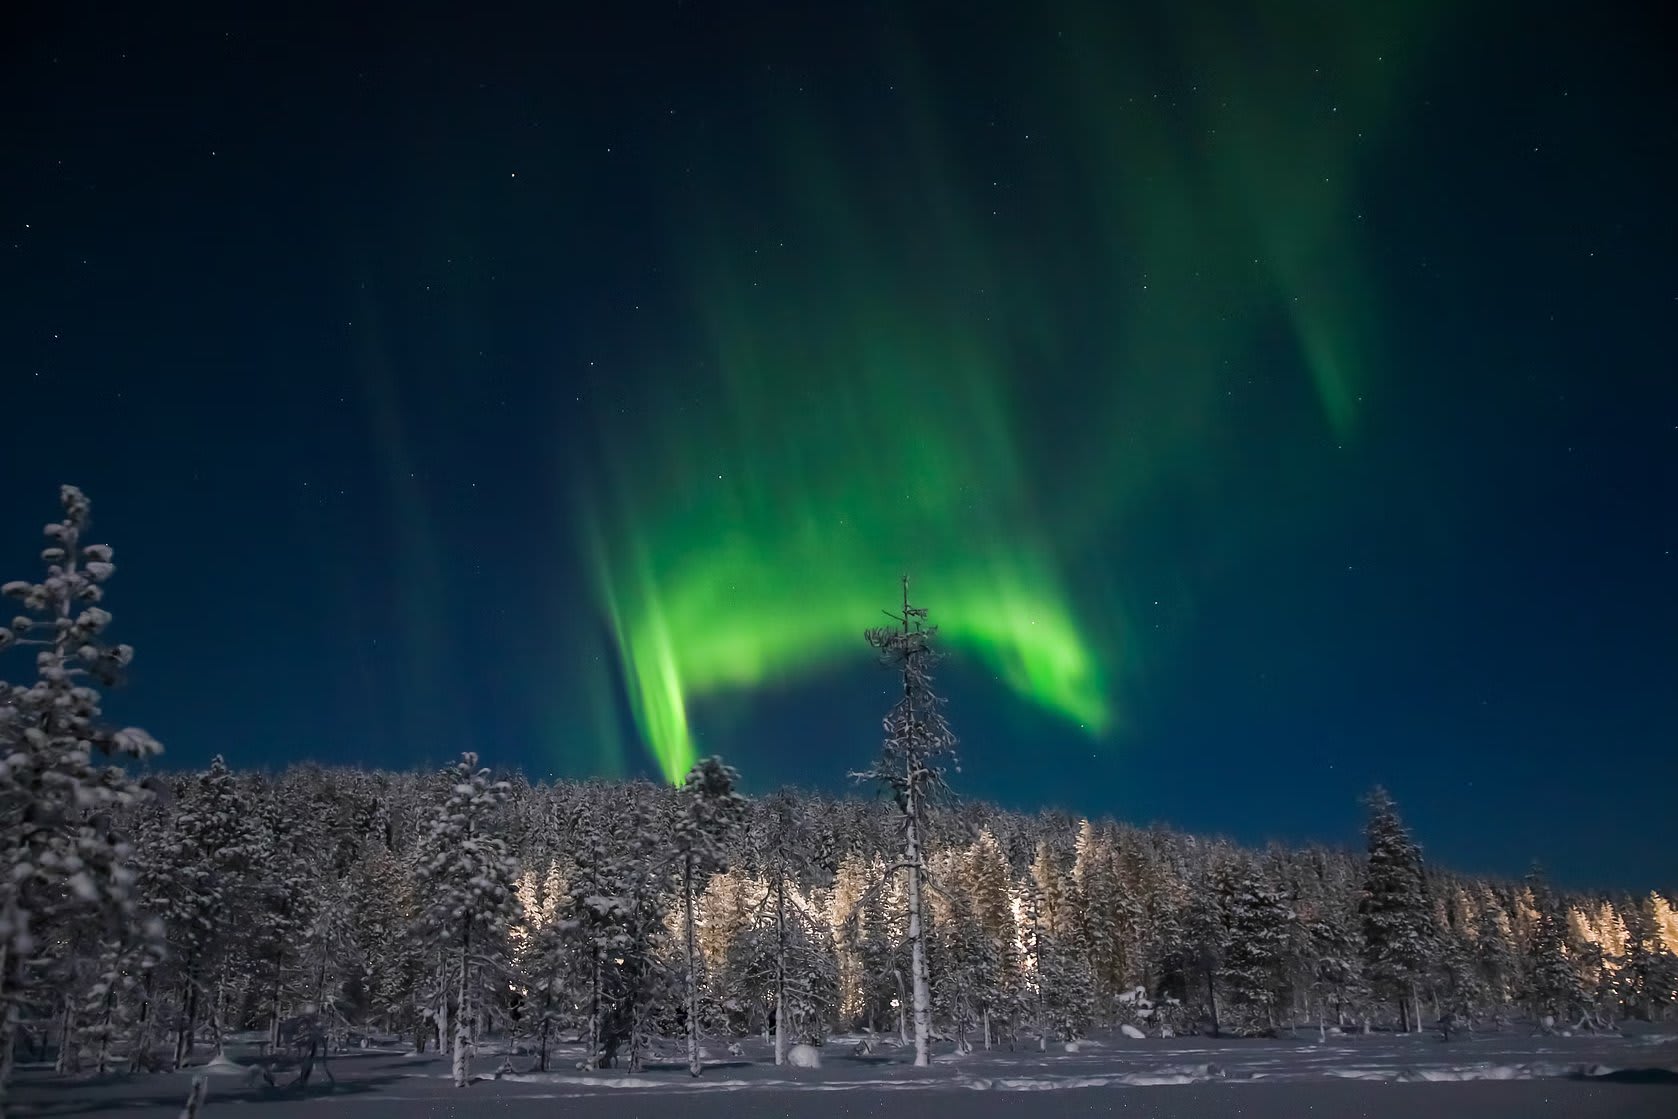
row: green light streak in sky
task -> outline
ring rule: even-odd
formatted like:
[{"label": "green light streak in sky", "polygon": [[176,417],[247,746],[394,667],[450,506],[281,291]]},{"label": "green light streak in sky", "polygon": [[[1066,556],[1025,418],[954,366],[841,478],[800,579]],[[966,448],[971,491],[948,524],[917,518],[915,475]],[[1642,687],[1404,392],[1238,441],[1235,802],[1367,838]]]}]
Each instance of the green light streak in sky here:
[{"label": "green light streak in sky", "polygon": [[[685,698],[748,688],[859,656],[859,630],[877,620],[897,576],[910,569],[936,600],[947,638],[975,655],[1018,693],[1092,728],[1106,727],[1111,715],[1095,653],[1078,629],[1054,556],[1032,524],[1031,506],[1002,421],[997,359],[936,322],[948,312],[864,285],[808,292],[809,303],[794,313],[761,313],[749,283],[713,287],[707,314],[726,379],[726,403],[703,428],[709,438],[687,437],[680,408],[666,417],[661,458],[620,471],[620,485],[597,537],[596,568],[640,730],[668,778],[679,779],[695,756]],[[777,387],[787,367],[804,371],[793,395]],[[776,284],[783,312],[796,293]],[[844,329],[826,329],[836,314]]]},{"label": "green light streak in sky", "polygon": [[[1123,726],[1128,686],[1152,656],[1131,619],[1139,596],[1116,565],[1159,502],[1204,500],[1231,466],[1228,444],[1256,423],[1298,437],[1312,422],[1270,401],[1262,418],[1245,411],[1235,389],[1288,366],[1315,405],[1320,438],[1350,438],[1379,371],[1377,299],[1358,229],[1357,174],[1390,121],[1418,14],[1304,3],[1261,6],[1215,22],[1196,5],[1174,7],[1176,25],[1136,36],[1116,5],[1061,11],[995,63],[997,84],[1018,95],[976,136],[968,89],[933,80],[906,35],[881,52],[894,96],[864,131],[815,107],[792,108],[701,167],[677,236],[693,336],[668,339],[646,358],[658,395],[602,419],[605,459],[587,494],[595,574],[638,730],[667,778],[679,782],[696,755],[692,702],[798,678],[864,656],[859,638],[908,571],[951,644],[1028,702],[1099,735]],[[1276,335],[1292,336],[1293,353],[1277,353]]]}]

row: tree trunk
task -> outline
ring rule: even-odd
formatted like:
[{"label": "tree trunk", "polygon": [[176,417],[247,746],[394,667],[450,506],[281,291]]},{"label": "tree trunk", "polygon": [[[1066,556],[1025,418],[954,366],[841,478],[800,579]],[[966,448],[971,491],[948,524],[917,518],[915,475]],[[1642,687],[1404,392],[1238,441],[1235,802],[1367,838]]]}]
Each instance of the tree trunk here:
[{"label": "tree trunk", "polygon": [[433,1016],[437,1037],[437,1047],[440,1055],[446,1047],[452,1046],[454,1019],[451,1009],[451,971],[450,962],[446,957],[439,965],[438,988],[438,1006]]},{"label": "tree trunk", "polygon": [[469,1064],[468,1049],[471,1016],[470,985],[470,925],[467,925],[463,933],[460,957],[460,976],[453,1058],[453,1074],[455,1087],[466,1087],[469,1082]]},{"label": "tree trunk", "polygon": [[18,1027],[18,1011],[10,971],[12,961],[9,951],[9,941],[0,941],[0,1105],[3,1105],[14,1067],[16,1038]]},{"label": "tree trunk", "polygon": [[637,1075],[643,1071],[642,1056],[644,1045],[644,1010],[638,989],[631,1005],[630,1052],[628,1072]]},{"label": "tree trunk", "polygon": [[1208,966],[1206,972],[1208,1003],[1211,1016],[1211,1035],[1215,1037],[1219,1036],[1220,1029],[1219,1024],[1215,984],[1214,969]]},{"label": "tree trunk", "polygon": [[590,1069],[600,1068],[601,1055],[600,1019],[602,950],[597,944],[592,951],[591,986],[591,1001],[588,1034],[588,1051],[584,1066]]},{"label": "tree trunk", "polygon": [[108,989],[104,999],[103,1016],[100,1027],[99,1042],[96,1057],[96,1067],[97,1075],[104,1076],[108,1073],[111,1041],[114,1026],[115,986],[114,981]]},{"label": "tree trunk", "polygon": [[685,918],[685,944],[687,977],[688,1061],[690,1076],[699,1077],[702,1070],[699,1047],[698,992],[696,960],[694,891],[693,886],[693,859],[690,854],[683,862],[683,875]]},{"label": "tree trunk", "polygon": [[785,1065],[787,1051],[785,991],[786,975],[786,934],[784,877],[778,868],[776,882],[776,925],[777,929],[774,1021],[774,1043],[775,1065]]},{"label": "tree trunk", "polygon": [[131,1071],[138,1071],[143,1067],[147,1069],[154,1067],[151,1057],[152,1009],[155,971],[147,969],[142,987],[142,995],[139,1010],[137,1034],[135,1044],[134,1055],[131,1061]]},{"label": "tree trunk", "polygon": [[55,1061],[55,1072],[61,1074],[71,1071],[72,1066],[71,1057],[72,1051],[73,1009],[70,997],[66,994],[63,999],[59,1028],[59,1046]]},{"label": "tree trunk", "polygon": [[893,968],[893,976],[898,995],[896,1002],[896,1013],[900,1044],[907,1045],[911,1042],[908,1021],[910,1002],[909,992],[904,985],[900,969]]},{"label": "tree trunk", "polygon": [[191,1054],[199,1000],[199,986],[197,970],[197,959],[188,960],[182,995],[182,1003],[184,1007],[184,1021],[179,1025],[172,1062],[173,1069],[179,1070]]},{"label": "tree trunk", "polygon": [[906,859],[908,867],[908,937],[910,941],[915,1050],[914,1064],[919,1068],[930,1065],[930,998],[926,956],[922,923],[921,878],[922,872],[918,814],[920,807],[915,785],[916,777],[911,773],[909,794],[907,798]]},{"label": "tree trunk", "polygon": [[218,972],[216,1000],[214,1010],[215,1034],[215,1056],[219,1058],[224,1055],[225,1033],[225,970]]},{"label": "tree trunk", "polygon": [[272,1011],[269,1034],[269,1052],[271,1056],[277,1055],[279,1050],[282,1014],[283,955],[276,955],[275,966],[275,974],[272,995]]}]

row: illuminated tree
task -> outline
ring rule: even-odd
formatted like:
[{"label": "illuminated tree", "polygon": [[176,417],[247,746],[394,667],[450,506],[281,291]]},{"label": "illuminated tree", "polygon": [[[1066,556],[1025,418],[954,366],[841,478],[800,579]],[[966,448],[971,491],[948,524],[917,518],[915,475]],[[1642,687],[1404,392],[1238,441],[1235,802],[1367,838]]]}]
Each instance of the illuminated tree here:
[{"label": "illuminated tree", "polygon": [[1076,845],[1072,875],[1074,902],[1079,915],[1078,933],[1093,983],[1097,1011],[1104,1020],[1111,1020],[1117,995],[1129,987],[1130,973],[1129,946],[1139,914],[1135,900],[1123,886],[1118,869],[1118,858],[1109,835],[1086,820],[1081,825]]},{"label": "illuminated tree", "polygon": [[1526,879],[1536,913],[1528,949],[1528,963],[1523,985],[1523,996],[1533,1017],[1550,1028],[1558,1021],[1589,1012],[1589,1002],[1578,970],[1570,958],[1574,953],[1563,903],[1553,892],[1541,867],[1535,864]]},{"label": "illuminated tree", "polygon": [[982,1017],[984,1048],[990,1049],[998,1025],[1006,1023],[1010,1030],[1019,1013],[1021,1000],[1018,931],[1009,893],[1009,867],[1007,858],[996,838],[986,829],[969,849],[963,862],[961,890],[977,941],[971,997]]},{"label": "illuminated tree", "polygon": [[932,690],[931,670],[937,659],[933,645],[937,630],[926,624],[927,610],[909,604],[908,579],[904,576],[902,613],[897,627],[883,627],[867,630],[866,639],[879,653],[883,662],[901,675],[903,694],[883,719],[884,737],[882,752],[873,769],[859,776],[879,782],[891,791],[900,813],[903,836],[902,860],[895,869],[906,873],[908,922],[907,940],[911,956],[912,1007],[916,1066],[930,1065],[931,1004],[925,935],[923,885],[927,872],[924,842],[928,814],[933,804],[947,792],[943,766],[952,761],[956,740],[941,711],[945,701]]},{"label": "illuminated tree", "polygon": [[1447,893],[1444,906],[1445,924],[1439,935],[1439,950],[1436,966],[1436,980],[1439,1001],[1443,1004],[1446,1038],[1454,1020],[1470,1027],[1490,997],[1476,960],[1475,927],[1468,912],[1466,896],[1460,887],[1452,886]]},{"label": "illuminated tree", "polygon": [[1661,936],[1660,907],[1664,900],[1656,893],[1642,899],[1628,899],[1621,907],[1627,932],[1623,985],[1628,1012],[1649,1021],[1663,1020],[1678,1001],[1678,958]]},{"label": "illuminated tree", "polygon": [[1027,908],[1027,951],[1032,964],[1040,1050],[1045,1048],[1049,1033],[1064,1041],[1080,1037],[1088,1029],[1094,1001],[1093,981],[1088,970],[1087,955],[1079,946],[1076,914],[1061,870],[1049,843],[1039,843],[1030,874]]}]

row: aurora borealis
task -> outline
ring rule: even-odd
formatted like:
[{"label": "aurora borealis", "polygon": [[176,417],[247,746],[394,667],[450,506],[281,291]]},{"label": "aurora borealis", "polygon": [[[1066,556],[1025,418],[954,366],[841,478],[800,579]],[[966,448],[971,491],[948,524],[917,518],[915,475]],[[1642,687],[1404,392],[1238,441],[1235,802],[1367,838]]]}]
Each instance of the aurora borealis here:
[{"label": "aurora borealis", "polygon": [[[1170,16],[1147,51],[1124,13],[1104,7],[1054,13],[1038,38],[1045,50],[1008,59],[1019,87],[1046,99],[1037,128],[998,111],[977,137],[955,99],[899,35],[886,35],[875,59],[888,106],[859,128],[812,107],[769,112],[715,170],[713,153],[694,152],[703,206],[674,205],[679,281],[694,320],[684,344],[642,356],[652,379],[673,388],[624,425],[608,424],[606,486],[584,475],[594,512],[595,568],[639,730],[667,778],[678,781],[696,758],[688,700],[821,669],[855,653],[856,619],[871,617],[897,571],[911,571],[940,602],[945,632],[1018,696],[1100,738],[1122,724],[1130,675],[1141,659],[1122,571],[1089,572],[1091,553],[1179,471],[1206,465],[1229,433],[1212,402],[1234,370],[1262,360],[1265,333],[1284,332],[1292,352],[1281,359],[1315,390],[1324,437],[1354,439],[1364,386],[1381,374],[1381,326],[1352,194],[1364,152],[1380,149],[1408,71],[1421,64],[1419,31],[1323,7],[1324,24],[1287,49],[1309,51],[1331,70],[1275,70],[1270,55],[1299,25],[1297,15],[1255,6],[1250,37],[1191,14]],[[1177,66],[1220,74],[1222,91],[1164,104],[1139,92],[1170,84]],[[1002,208],[1027,215],[1031,235],[998,233]]]},{"label": "aurora borealis", "polygon": [[[43,506],[66,480],[86,489],[123,567],[111,606],[141,658],[121,715],[154,731],[179,762],[438,764],[466,749],[537,775],[679,778],[696,754],[722,753],[756,791],[791,782],[838,790],[873,752],[889,689],[862,639],[907,575],[942,631],[963,795],[1170,823],[1252,841],[1350,835],[1362,790],[1383,781],[1450,864],[1515,874],[1534,856],[1651,882],[1659,860],[1611,847],[1625,819],[1665,820],[1678,731],[1678,378],[1672,377],[1675,93],[1649,12],[1424,2],[805,6],[631,1],[581,15],[512,2],[485,16],[431,10],[159,19],[46,10],[21,21],[1,77],[13,143],[0,151],[0,245],[14,298],[0,308],[10,440],[0,443],[0,579],[26,575]],[[1637,787],[1581,754],[1625,758]]]}]

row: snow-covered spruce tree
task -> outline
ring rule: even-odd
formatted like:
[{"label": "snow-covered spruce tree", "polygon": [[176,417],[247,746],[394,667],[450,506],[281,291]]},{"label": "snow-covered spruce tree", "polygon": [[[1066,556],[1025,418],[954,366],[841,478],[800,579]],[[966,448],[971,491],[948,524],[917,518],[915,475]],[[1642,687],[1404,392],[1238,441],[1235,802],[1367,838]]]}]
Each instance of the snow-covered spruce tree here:
[{"label": "snow-covered spruce tree", "polygon": [[558,917],[550,917],[535,924],[521,956],[521,968],[528,994],[529,1024],[537,1038],[538,1071],[548,1072],[552,1040],[556,1030],[569,1020],[567,1001],[575,977],[576,959],[573,943],[566,938]]},{"label": "snow-covered spruce tree", "polygon": [[883,720],[884,740],[881,755],[872,770],[854,776],[878,782],[891,791],[900,813],[903,836],[902,858],[897,867],[906,874],[908,921],[907,937],[911,958],[912,1007],[916,1066],[930,1065],[931,1008],[923,909],[923,881],[927,872],[924,836],[931,808],[947,791],[943,767],[952,762],[956,740],[941,711],[944,701],[932,689],[936,628],[926,624],[928,610],[910,605],[905,575],[900,625],[867,630],[867,640],[879,653],[883,663],[901,675],[903,693]]},{"label": "snow-covered spruce tree", "polygon": [[1508,917],[1500,901],[1490,890],[1482,890],[1476,918],[1476,934],[1474,940],[1474,963],[1480,988],[1484,992],[1487,1010],[1494,1022],[1500,1022],[1511,1000],[1517,979],[1517,966],[1515,952],[1511,943]]},{"label": "snow-covered spruce tree", "polygon": [[380,836],[370,841],[349,871],[346,888],[354,901],[349,911],[350,931],[349,957],[359,966],[351,981],[359,1011],[358,1020],[393,1033],[414,1034],[418,1049],[424,1037],[423,1020],[418,1013],[419,988],[425,976],[426,952],[415,929],[419,909],[410,864],[388,849]]},{"label": "snow-covered spruce tree", "polygon": [[671,872],[667,856],[670,849],[670,833],[655,816],[655,801],[665,790],[641,784],[626,817],[627,832],[619,878],[621,899],[624,903],[622,950],[612,969],[614,1004],[620,1015],[607,1039],[608,1056],[613,1056],[619,1038],[629,1044],[628,1072],[640,1074],[655,1031],[655,1019],[659,1010],[673,1000],[674,977],[666,956]]},{"label": "snow-covered spruce tree", "polygon": [[619,893],[622,886],[622,862],[613,855],[597,814],[584,808],[575,831],[574,867],[568,879],[567,896],[558,930],[574,947],[586,1015],[584,1069],[606,1068],[606,1040],[616,1016],[611,970],[627,942],[628,901]]},{"label": "snow-covered spruce tree", "polygon": [[1589,1013],[1590,1006],[1583,982],[1571,958],[1576,950],[1571,941],[1564,904],[1553,892],[1542,869],[1535,864],[1529,873],[1526,882],[1532,896],[1536,917],[1527,951],[1527,964],[1523,986],[1523,998],[1533,1019],[1549,1029],[1559,1022],[1573,1020]]},{"label": "snow-covered spruce tree", "polygon": [[241,938],[245,954],[244,976],[252,982],[246,1009],[259,1019],[268,1031],[269,1052],[278,1051],[284,1021],[293,1008],[313,994],[315,976],[304,956],[305,940],[321,902],[315,864],[311,862],[302,806],[287,788],[270,784],[258,801],[252,865],[254,935]]},{"label": "snow-covered spruce tree", "polygon": [[1027,883],[1027,932],[1026,947],[1034,980],[1032,994],[1037,1022],[1039,1050],[1045,1049],[1050,1034],[1066,1042],[1085,1035],[1093,1015],[1094,985],[1088,969],[1087,955],[1078,942],[1077,915],[1059,863],[1048,843],[1040,841]]},{"label": "snow-covered spruce tree", "polygon": [[[834,941],[839,1028],[876,1027],[880,1006],[885,1005],[876,992],[882,979],[897,968],[894,917],[886,904],[890,901],[880,884],[874,861],[863,854],[858,843],[840,859],[834,873],[829,921]],[[771,850],[797,853],[800,849],[796,841],[791,844],[772,844]],[[906,1017],[898,1034],[907,1043]]]},{"label": "snow-covered spruce tree", "polygon": [[453,1044],[453,1076],[456,1087],[468,1085],[470,1052],[482,1000],[493,982],[505,980],[508,925],[519,916],[516,889],[518,865],[495,830],[495,814],[506,796],[506,783],[491,781],[488,769],[479,769],[477,755],[468,751],[446,774],[453,780],[446,800],[435,810],[417,862],[418,893],[423,900],[422,924],[447,962],[447,973],[458,983]]},{"label": "snow-covered spruce tree", "polygon": [[1624,999],[1628,1014],[1650,1022],[1664,1020],[1678,1001],[1678,956],[1671,951],[1661,936],[1656,907],[1656,894],[1641,899],[1627,898],[1620,908],[1628,932],[1624,969]]},{"label": "snow-covered spruce tree", "polygon": [[169,832],[142,852],[148,898],[167,928],[169,959],[167,964],[176,1001],[176,1027],[171,1064],[178,1069],[190,1058],[199,1022],[223,1005],[227,972],[237,929],[251,927],[252,859],[254,844],[254,814],[249,795],[218,754],[206,771],[177,784]]},{"label": "snow-covered spruce tree", "polygon": [[925,925],[932,1017],[935,1022],[941,1021],[955,1042],[955,1051],[960,1055],[972,1052],[971,1036],[978,1020],[974,991],[984,967],[983,954],[984,947],[964,893],[960,889],[960,852],[945,848],[929,859],[928,889],[922,914]]},{"label": "snow-covered spruce tree", "polygon": [[1447,1038],[1453,1023],[1469,1028],[1487,1005],[1488,998],[1475,955],[1475,925],[1471,917],[1468,898],[1460,886],[1452,884],[1443,897],[1444,922],[1439,934],[1439,948],[1435,963],[1434,983]]},{"label": "snow-covered spruce tree", "polygon": [[958,884],[978,940],[971,998],[980,1016],[984,1049],[990,1049],[1001,1028],[1010,1036],[1023,1008],[1020,968],[1019,933],[1011,904],[1009,862],[999,842],[989,830],[983,830],[966,852]]},{"label": "snow-covered spruce tree", "polygon": [[1278,1025],[1277,1008],[1284,998],[1289,955],[1290,931],[1296,915],[1257,860],[1244,857],[1227,864],[1227,874],[1219,880],[1228,939],[1219,974],[1233,1009],[1240,1012],[1249,1031],[1274,1029]]},{"label": "snow-covered spruce tree", "polygon": [[1311,857],[1311,870],[1300,906],[1300,917],[1308,943],[1307,955],[1310,965],[1307,981],[1311,1006],[1322,1034],[1331,1020],[1338,1029],[1347,1026],[1350,1016],[1363,1011],[1366,993],[1363,973],[1361,933],[1357,910],[1358,889],[1348,881],[1347,861],[1316,850]]},{"label": "snow-covered spruce tree", "polygon": [[615,1063],[619,1049],[628,1043],[630,1073],[640,1073],[651,1035],[654,1015],[669,987],[669,973],[662,960],[666,913],[662,904],[668,883],[669,836],[656,827],[651,808],[658,790],[642,787],[632,790],[627,805],[615,810],[620,826],[617,836],[608,835],[599,814],[592,811],[578,833],[576,863],[570,882],[561,929],[578,947],[580,987],[588,1014],[586,1068],[606,1068]]},{"label": "snow-covered spruce tree", "polygon": [[1116,851],[1110,829],[1099,829],[1086,819],[1079,828],[1072,873],[1074,906],[1078,912],[1078,933],[1094,988],[1096,1013],[1101,1020],[1112,1023],[1117,1005],[1117,996],[1131,987],[1130,948],[1139,914],[1135,899],[1121,882]]},{"label": "snow-covered spruce tree", "polygon": [[724,844],[743,819],[743,800],[735,790],[738,774],[715,756],[696,763],[687,776],[683,789],[682,812],[676,824],[675,847],[680,866],[683,909],[687,1042],[690,1075],[700,1076],[700,991],[695,912],[696,892],[703,889],[710,876],[727,868]]},{"label": "snow-covered spruce tree", "polygon": [[[896,861],[897,838],[888,839],[887,858],[852,855],[843,862],[836,877],[835,894],[853,895],[846,905],[835,908],[836,949],[844,956],[843,970],[852,972],[859,981],[858,1018],[871,1029],[896,1029],[901,1045],[912,1046],[910,967],[906,880],[891,869]],[[852,892],[859,871],[863,877],[861,891]]]},{"label": "snow-covered spruce tree", "polygon": [[169,870],[174,844],[173,811],[158,802],[163,798],[152,796],[127,817],[134,852],[130,864],[136,878],[134,889],[137,906],[157,938],[148,956],[136,971],[130,972],[127,1011],[132,1023],[132,1042],[128,1047],[130,1072],[155,1071],[164,1066],[155,1050],[160,1028],[168,1028],[165,1015],[171,978],[166,968],[169,962],[166,893],[166,886],[173,880]]},{"label": "snow-covered spruce tree", "polygon": [[349,1027],[350,988],[366,971],[366,957],[356,935],[356,910],[362,899],[351,876],[338,877],[327,872],[318,879],[311,917],[304,927],[298,952],[300,1005],[295,1010],[311,1030],[329,1040],[342,1037]]},{"label": "snow-covered spruce tree", "polygon": [[1224,901],[1233,891],[1229,854],[1215,851],[1203,868],[1192,889],[1184,923],[1184,956],[1190,981],[1186,984],[1190,1002],[1201,1003],[1209,1022],[1211,1036],[1219,1036],[1221,1026],[1218,980],[1231,943]]},{"label": "snow-covered spruce tree", "polygon": [[1436,947],[1436,932],[1420,850],[1399,818],[1395,804],[1384,789],[1377,787],[1368,796],[1369,819],[1366,828],[1368,856],[1360,905],[1363,928],[1367,973],[1378,995],[1393,1001],[1398,1007],[1401,1029],[1420,1029],[1420,985],[1428,970]]},{"label": "snow-covered spruce tree", "polygon": [[4,875],[0,879],[0,1094],[9,1081],[21,1007],[36,979],[55,962],[42,957],[56,930],[71,922],[92,922],[104,939],[120,943],[138,925],[128,844],[115,828],[114,817],[141,799],[142,790],[122,766],[97,764],[95,754],[120,761],[150,758],[162,749],[150,735],[136,728],[112,729],[102,721],[98,686],[116,684],[133,656],[130,646],[110,644],[103,636],[112,616],[99,605],[114,567],[109,546],[84,543],[91,505],[79,489],[65,485],[60,492],[64,518],[45,527],[49,545],[41,553],[48,570],[42,582],[6,582],[0,592],[21,602],[24,611],[0,632],[0,649],[33,650],[35,679],[26,685],[0,681],[0,843],[4,848]]}]

